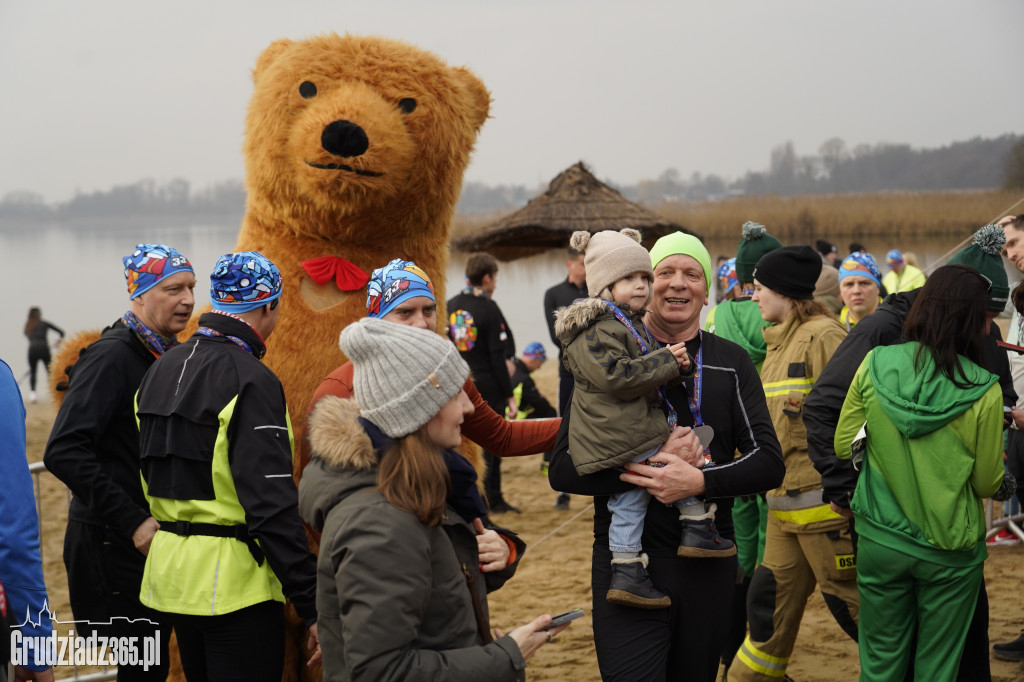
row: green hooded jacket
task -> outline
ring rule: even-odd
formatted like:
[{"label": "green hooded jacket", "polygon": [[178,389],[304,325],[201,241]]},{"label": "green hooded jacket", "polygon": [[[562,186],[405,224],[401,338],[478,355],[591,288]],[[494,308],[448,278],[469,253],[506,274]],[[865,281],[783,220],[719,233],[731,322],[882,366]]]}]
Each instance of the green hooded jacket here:
[{"label": "green hooded jacket", "polygon": [[931,353],[923,352],[919,366],[915,364],[917,342],[873,349],[861,364],[844,403],[834,442],[838,457],[851,458],[851,444],[866,421],[867,442],[861,472],[851,504],[858,532],[871,540],[923,560],[948,566],[966,566],[982,562],[986,555],[984,543],[985,524],[982,502],[999,488],[1003,475],[1002,450],[1002,399],[997,377],[961,356],[960,360],[971,388],[958,388],[947,376],[937,372]]}]

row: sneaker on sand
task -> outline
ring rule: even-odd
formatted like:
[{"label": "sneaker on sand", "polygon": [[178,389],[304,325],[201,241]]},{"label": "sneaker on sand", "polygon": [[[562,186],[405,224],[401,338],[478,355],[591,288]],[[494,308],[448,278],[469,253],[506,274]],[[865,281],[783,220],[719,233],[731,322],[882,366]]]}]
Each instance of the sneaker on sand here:
[{"label": "sneaker on sand", "polygon": [[1024,662],[1024,629],[1021,636],[1010,642],[993,644],[993,653],[996,658],[1007,660],[1018,660]]},{"label": "sneaker on sand", "polygon": [[606,597],[607,601],[616,605],[627,606],[644,609],[656,609],[667,608],[672,604],[669,596],[661,592],[654,587],[648,575],[645,566],[645,557],[631,560],[627,563],[617,563],[613,560],[611,581]]},{"label": "sneaker on sand", "polygon": [[736,545],[730,540],[720,537],[712,519],[701,519],[699,520],[681,520],[682,530],[680,542],[677,552],[678,556],[697,558],[733,557],[736,553]]},{"label": "sneaker on sand", "polygon": [[1015,534],[1004,528],[995,535],[986,541],[987,545],[992,546],[1010,546],[1020,544],[1020,540]]},{"label": "sneaker on sand", "polygon": [[570,495],[566,493],[560,493],[557,497],[553,507],[556,510],[563,510],[561,511],[569,510],[570,500]]}]

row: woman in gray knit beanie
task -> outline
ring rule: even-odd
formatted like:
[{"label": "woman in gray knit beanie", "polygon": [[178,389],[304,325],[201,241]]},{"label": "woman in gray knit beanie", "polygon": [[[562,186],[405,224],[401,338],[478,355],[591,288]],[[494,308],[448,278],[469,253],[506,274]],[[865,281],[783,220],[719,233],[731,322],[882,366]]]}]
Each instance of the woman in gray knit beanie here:
[{"label": "woman in gray knit beanie", "polygon": [[[544,630],[552,618],[546,614],[495,638],[490,627],[486,593],[501,586],[516,569],[512,559],[505,570],[483,573],[475,535],[485,531],[479,518],[461,504],[475,492],[476,471],[453,449],[461,444],[461,424],[474,409],[462,387],[470,371],[453,344],[434,332],[367,317],[345,328],[338,344],[354,365],[353,400],[328,395],[319,401],[307,422],[313,459],[303,472],[299,498],[300,513],[322,535],[318,563],[317,603],[325,680],[348,680],[356,669],[369,679],[486,679],[492,682],[522,680],[526,660],[565,626]],[[516,540],[512,558],[526,547]]]}]

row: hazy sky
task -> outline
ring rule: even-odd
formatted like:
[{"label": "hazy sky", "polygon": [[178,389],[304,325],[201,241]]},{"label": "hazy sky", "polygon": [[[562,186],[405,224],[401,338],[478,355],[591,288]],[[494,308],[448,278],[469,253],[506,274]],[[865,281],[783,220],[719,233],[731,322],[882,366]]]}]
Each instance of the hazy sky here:
[{"label": "hazy sky", "polygon": [[582,158],[603,178],[627,184],[674,167],[686,177],[695,171],[735,177],[750,169],[766,168],[772,147],[792,139],[799,154],[815,153],[824,140],[837,135],[851,145],[889,141],[930,148],[977,136],[1024,133],[1024,36],[1024,3],[1017,0],[706,1],[600,0],[265,1],[1,0],[0,5],[0,197],[13,190],[34,190],[50,202],[151,177],[160,183],[181,176],[198,188],[243,175],[241,148],[244,114],[251,91],[250,71],[262,49],[278,37],[297,39],[324,32],[375,34],[408,41],[473,70],[493,92],[492,117],[484,126],[466,179],[536,186]]}]

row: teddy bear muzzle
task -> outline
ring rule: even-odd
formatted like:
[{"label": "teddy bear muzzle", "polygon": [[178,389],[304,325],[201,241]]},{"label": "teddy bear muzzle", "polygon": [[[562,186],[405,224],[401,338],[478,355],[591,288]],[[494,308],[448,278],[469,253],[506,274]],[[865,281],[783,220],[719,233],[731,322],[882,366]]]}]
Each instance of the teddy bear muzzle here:
[{"label": "teddy bear muzzle", "polygon": [[[358,157],[367,151],[369,147],[369,139],[362,127],[348,120],[336,120],[325,126],[321,136],[321,145],[324,150],[333,155],[344,158]],[[354,168],[346,164],[328,163],[330,164],[307,162],[310,166],[321,169],[350,171],[360,175],[378,177],[383,174],[377,172]]]}]

